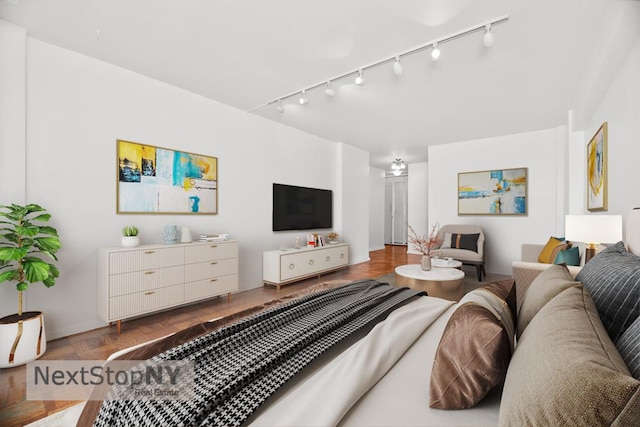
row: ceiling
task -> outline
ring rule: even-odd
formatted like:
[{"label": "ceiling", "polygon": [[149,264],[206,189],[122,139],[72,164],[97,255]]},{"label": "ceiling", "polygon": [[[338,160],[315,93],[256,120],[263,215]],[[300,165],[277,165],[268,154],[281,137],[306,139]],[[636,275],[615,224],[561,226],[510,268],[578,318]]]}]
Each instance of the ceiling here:
[{"label": "ceiling", "polygon": [[[370,165],[388,170],[393,159],[399,157],[409,163],[427,161],[427,146],[544,129],[567,124],[567,112],[575,101],[580,81],[594,54],[593,48],[604,30],[603,19],[613,0],[402,0],[304,0],[0,0],[0,19],[25,27],[29,36],[128,69],[240,109],[334,141],[347,143],[370,153]],[[410,50],[507,14],[510,20],[492,27],[496,43],[490,48],[483,47],[481,31],[441,44],[441,58],[434,63],[428,49],[402,58],[403,75],[395,76],[390,62],[365,70],[365,86],[354,85],[355,73],[333,82],[336,97],[325,97],[323,86],[308,91],[308,105],[298,105],[298,96],[283,101],[285,112],[280,114],[273,105],[249,110],[284,96]]]}]

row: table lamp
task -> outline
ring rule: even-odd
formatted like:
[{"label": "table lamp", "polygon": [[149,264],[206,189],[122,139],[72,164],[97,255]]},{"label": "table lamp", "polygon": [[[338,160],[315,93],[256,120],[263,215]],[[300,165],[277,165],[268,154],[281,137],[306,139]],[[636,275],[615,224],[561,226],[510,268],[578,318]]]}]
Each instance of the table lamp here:
[{"label": "table lamp", "polygon": [[585,263],[589,261],[596,253],[596,246],[601,243],[615,243],[622,240],[622,215],[565,215],[565,236],[566,240],[571,241],[584,242],[587,246],[585,252]]}]

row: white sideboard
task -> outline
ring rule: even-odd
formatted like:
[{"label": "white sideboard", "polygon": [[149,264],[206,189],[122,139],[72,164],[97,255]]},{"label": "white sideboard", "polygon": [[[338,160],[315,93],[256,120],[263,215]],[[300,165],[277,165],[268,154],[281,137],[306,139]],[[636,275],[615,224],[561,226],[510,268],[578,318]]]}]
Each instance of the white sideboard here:
[{"label": "white sideboard", "polygon": [[116,321],[119,335],[122,319],[140,315],[224,294],[230,298],[230,292],[238,290],[238,243],[234,240],[214,243],[203,242],[169,245],[143,245],[131,248],[104,248],[98,250],[98,281],[97,304],[99,317],[110,323]]},{"label": "white sideboard", "polygon": [[344,243],[314,248],[309,248],[305,247],[298,249],[289,248],[285,250],[275,250],[263,252],[263,281],[265,285],[274,285],[279,290],[280,286],[324,273],[332,271],[348,266],[349,261],[348,254],[349,245]]}]

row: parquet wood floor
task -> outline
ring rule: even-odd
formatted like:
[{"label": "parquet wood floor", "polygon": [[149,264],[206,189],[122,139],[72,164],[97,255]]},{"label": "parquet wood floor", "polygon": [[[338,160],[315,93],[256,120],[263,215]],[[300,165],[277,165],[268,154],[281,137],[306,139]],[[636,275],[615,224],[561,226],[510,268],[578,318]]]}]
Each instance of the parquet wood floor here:
[{"label": "parquet wood floor", "polygon": [[[371,252],[369,261],[347,267],[338,271],[282,287],[278,292],[275,287],[269,286],[233,294],[229,303],[226,296],[124,322],[121,335],[117,335],[115,326],[100,328],[47,342],[47,351],[39,360],[104,360],[115,351],[170,334],[207,320],[232,314],[261,303],[301,290],[314,284],[336,279],[354,280],[379,277],[392,272],[396,266],[409,263],[419,263],[420,255],[407,254],[407,246],[393,246],[387,245],[385,249]],[[5,427],[22,426],[42,418],[76,403],[75,401],[26,401],[26,367],[0,369],[0,425]]]}]

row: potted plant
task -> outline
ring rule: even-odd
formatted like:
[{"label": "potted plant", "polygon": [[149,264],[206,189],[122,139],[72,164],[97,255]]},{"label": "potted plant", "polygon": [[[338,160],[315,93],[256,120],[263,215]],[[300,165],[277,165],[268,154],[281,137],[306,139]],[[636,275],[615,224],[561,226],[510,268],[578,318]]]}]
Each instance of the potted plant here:
[{"label": "potted plant", "polygon": [[338,233],[334,232],[329,232],[326,237],[327,237],[327,239],[328,243],[333,244],[339,243],[338,242]]},{"label": "potted plant", "polygon": [[421,266],[423,270],[431,270],[431,254],[434,249],[440,247],[442,240],[438,236],[439,227],[437,223],[432,226],[428,237],[418,235],[411,225],[409,225],[409,242],[413,245],[414,249],[422,253]]},{"label": "potted plant", "polygon": [[139,235],[138,237],[139,232],[138,227],[130,225],[123,227],[122,231],[121,246],[126,247],[134,247],[140,245]]},{"label": "potted plant", "polygon": [[51,217],[41,206],[34,204],[23,206],[13,204],[9,205],[0,205],[0,264],[0,284],[6,282],[15,283],[18,294],[18,313],[0,318],[0,367],[9,367],[21,365],[40,357],[46,349],[46,339],[42,312],[38,311],[23,312],[23,292],[28,289],[29,284],[42,282],[46,287],[53,287],[60,272],[50,260],[58,261],[55,254],[61,247],[56,228],[41,224],[48,222]]}]

